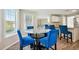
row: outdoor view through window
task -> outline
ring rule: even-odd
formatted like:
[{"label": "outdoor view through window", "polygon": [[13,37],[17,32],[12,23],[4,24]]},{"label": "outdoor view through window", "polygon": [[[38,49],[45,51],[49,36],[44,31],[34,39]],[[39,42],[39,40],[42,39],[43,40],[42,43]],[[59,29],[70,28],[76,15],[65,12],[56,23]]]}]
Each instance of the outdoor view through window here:
[{"label": "outdoor view through window", "polygon": [[13,10],[9,9],[6,9],[8,10],[4,10],[5,19],[4,17],[5,21],[5,33],[7,34],[8,33],[15,32],[16,24],[16,11],[12,9]]}]

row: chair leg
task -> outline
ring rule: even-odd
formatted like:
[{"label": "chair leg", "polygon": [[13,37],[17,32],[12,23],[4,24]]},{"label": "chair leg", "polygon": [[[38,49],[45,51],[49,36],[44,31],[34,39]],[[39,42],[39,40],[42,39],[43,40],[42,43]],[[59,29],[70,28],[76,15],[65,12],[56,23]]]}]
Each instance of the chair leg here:
[{"label": "chair leg", "polygon": [[60,36],[60,41],[62,37],[61,38],[61,33]]},{"label": "chair leg", "polygon": [[33,49],[35,50],[35,42],[33,45]]},{"label": "chair leg", "polygon": [[30,44],[30,48],[33,48],[33,44]]},{"label": "chair leg", "polygon": [[30,43],[30,48],[34,50],[35,50],[35,43],[31,44]]},{"label": "chair leg", "polygon": [[55,50],[57,50],[57,44],[55,44]]},{"label": "chair leg", "polygon": [[68,42],[68,33],[67,35],[67,44]]},{"label": "chair leg", "polygon": [[67,44],[68,42],[68,36],[67,38]]},{"label": "chair leg", "polygon": [[68,40],[67,38],[67,42],[68,44]]},{"label": "chair leg", "polygon": [[72,33],[71,35],[71,43],[72,41]]},{"label": "chair leg", "polygon": [[55,49],[51,47],[52,50],[56,50]]},{"label": "chair leg", "polygon": [[64,35],[64,40],[65,38],[65,33]]},{"label": "chair leg", "polygon": [[24,47],[20,46],[20,50],[23,50],[23,48]]},{"label": "chair leg", "polygon": [[39,50],[41,50],[42,46],[41,48],[40,41],[38,45]]}]

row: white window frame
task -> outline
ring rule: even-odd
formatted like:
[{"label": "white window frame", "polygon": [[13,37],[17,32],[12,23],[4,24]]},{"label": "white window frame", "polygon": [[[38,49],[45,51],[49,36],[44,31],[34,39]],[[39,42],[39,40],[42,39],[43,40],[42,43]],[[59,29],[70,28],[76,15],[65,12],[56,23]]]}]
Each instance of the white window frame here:
[{"label": "white window frame", "polygon": [[[67,16],[67,26],[68,28],[74,28],[74,18],[75,18],[75,16]],[[71,17],[72,18],[73,17],[73,19],[72,19],[72,23],[71,22],[68,23],[68,17]],[[71,27],[69,25],[71,23],[72,26]],[[73,24],[72,24],[73,23]]]},{"label": "white window frame", "polygon": [[33,16],[29,14],[24,14],[24,28],[25,32],[27,28],[26,27],[26,16],[32,17],[31,18],[31,25],[33,25]]},{"label": "white window frame", "polygon": [[[16,13],[15,20],[15,28],[14,32],[8,33],[6,33],[5,24],[6,21],[4,17],[6,17],[5,16],[4,12],[6,11],[4,9],[3,14],[4,16],[3,15],[4,21],[4,37],[7,38],[13,36],[17,34],[16,31],[19,26],[18,27],[19,22],[18,24],[18,18],[17,20],[18,16],[18,10],[15,9]],[[6,10],[7,10],[7,9],[6,8]]]}]

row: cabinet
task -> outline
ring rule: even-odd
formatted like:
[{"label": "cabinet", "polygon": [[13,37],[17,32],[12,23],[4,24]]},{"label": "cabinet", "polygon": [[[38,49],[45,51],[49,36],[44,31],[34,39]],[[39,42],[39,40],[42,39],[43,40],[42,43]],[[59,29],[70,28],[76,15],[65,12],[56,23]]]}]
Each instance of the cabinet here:
[{"label": "cabinet", "polygon": [[58,26],[61,25],[61,17],[59,16],[51,16],[51,23],[53,26],[54,24],[56,28],[60,27]]},{"label": "cabinet", "polygon": [[79,40],[79,28],[75,28],[74,31],[74,41],[75,41]]}]

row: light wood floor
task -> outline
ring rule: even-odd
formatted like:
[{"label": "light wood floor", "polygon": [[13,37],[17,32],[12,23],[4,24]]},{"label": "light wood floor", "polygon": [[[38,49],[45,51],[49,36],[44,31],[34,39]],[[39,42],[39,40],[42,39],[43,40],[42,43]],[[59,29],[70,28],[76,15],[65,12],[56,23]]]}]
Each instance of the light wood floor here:
[{"label": "light wood floor", "polygon": [[[69,41],[69,43],[67,43],[66,39],[63,39],[59,40],[58,38],[57,45],[57,50],[79,50],[79,41],[72,43]],[[16,44],[6,50],[19,50],[19,43]],[[28,46],[23,49],[25,50],[31,50],[30,47],[31,46]]]}]

